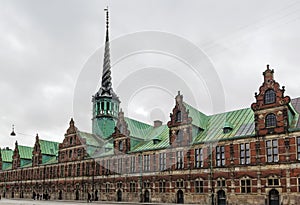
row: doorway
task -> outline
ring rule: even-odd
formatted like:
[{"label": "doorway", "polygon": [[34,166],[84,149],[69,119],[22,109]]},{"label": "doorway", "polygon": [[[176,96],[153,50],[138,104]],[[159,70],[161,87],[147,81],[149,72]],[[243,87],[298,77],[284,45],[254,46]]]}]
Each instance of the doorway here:
[{"label": "doorway", "polygon": [[178,190],[177,195],[177,203],[179,204],[183,204],[184,202],[184,194],[182,190]]},{"label": "doorway", "polygon": [[276,189],[272,189],[269,193],[269,205],[279,205],[279,193]]},{"label": "doorway", "polygon": [[226,205],[226,195],[224,190],[219,190],[217,193],[218,200],[217,204],[218,202],[218,205]]},{"label": "doorway", "polygon": [[123,191],[119,190],[117,192],[117,201],[120,201],[118,202],[122,201],[122,192]]},{"label": "doorway", "polygon": [[144,193],[144,202],[150,202],[150,192],[146,189]]}]

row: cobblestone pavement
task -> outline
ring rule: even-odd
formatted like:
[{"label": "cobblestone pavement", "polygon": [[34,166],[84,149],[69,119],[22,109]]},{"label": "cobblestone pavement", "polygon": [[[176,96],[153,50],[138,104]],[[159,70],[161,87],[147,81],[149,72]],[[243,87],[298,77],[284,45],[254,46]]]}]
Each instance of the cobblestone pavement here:
[{"label": "cobblestone pavement", "polygon": [[112,202],[100,201],[96,202],[88,203],[85,201],[43,201],[32,200],[28,199],[29,200],[11,199],[3,199],[3,197],[1,201],[0,199],[0,204],[10,205],[60,205],[65,204],[70,205],[75,204],[73,205],[80,204],[91,204],[114,205],[135,205],[139,204],[144,205],[170,205],[172,204],[160,203],[139,203],[121,202]]}]

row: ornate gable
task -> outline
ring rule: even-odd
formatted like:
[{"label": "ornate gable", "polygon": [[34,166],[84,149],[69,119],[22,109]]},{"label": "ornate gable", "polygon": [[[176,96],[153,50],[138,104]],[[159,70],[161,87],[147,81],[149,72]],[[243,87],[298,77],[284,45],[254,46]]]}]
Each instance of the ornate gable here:
[{"label": "ornate gable", "polygon": [[255,93],[256,102],[251,105],[251,107],[255,114],[255,126],[257,135],[262,136],[268,134],[278,133],[276,134],[285,133],[288,129],[288,109],[289,109],[288,105],[290,102],[290,96],[284,96],[285,88],[283,85],[281,89],[280,86],[274,79],[274,70],[269,68],[268,64],[265,72],[263,72],[264,80],[263,84],[259,87],[259,94]]},{"label": "ornate gable", "polygon": [[13,160],[12,169],[16,169],[20,167],[21,163],[20,162],[20,156],[18,147],[18,143],[16,140],[15,145],[15,147],[12,158],[13,158]]},{"label": "ornate gable", "polygon": [[85,156],[85,150],[83,146],[81,146],[86,144],[86,140],[81,138],[78,134],[78,130],[75,126],[75,124],[73,118],[71,118],[69,125],[69,127],[66,132],[65,137],[62,143],[59,144],[59,159],[58,157],[59,162],[71,161],[81,159]]},{"label": "ornate gable", "polygon": [[114,142],[114,150],[115,154],[128,153],[126,152],[130,151],[130,132],[128,129],[128,125],[124,117],[124,113],[121,108],[121,110],[118,114],[118,118],[114,133],[112,135]]},{"label": "ornate gable", "polygon": [[32,153],[32,166],[39,166],[37,165],[42,164],[42,155],[40,147],[39,138],[38,133],[36,136],[36,139],[34,147]]},{"label": "ornate gable", "polygon": [[170,113],[170,120],[167,124],[169,128],[169,141],[170,145],[175,146],[183,146],[187,145],[191,142],[192,130],[192,119],[189,115],[189,110],[187,110],[183,102],[183,95],[181,95],[179,91],[178,94],[175,98],[175,106],[173,109],[172,113]]}]

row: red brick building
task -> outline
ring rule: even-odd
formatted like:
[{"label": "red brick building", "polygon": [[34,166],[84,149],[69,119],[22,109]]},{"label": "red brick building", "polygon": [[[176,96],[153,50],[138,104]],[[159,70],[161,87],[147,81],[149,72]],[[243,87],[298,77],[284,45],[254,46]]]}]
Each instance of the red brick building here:
[{"label": "red brick building", "polygon": [[78,130],[72,118],[62,143],[41,140],[37,135],[35,144],[31,147],[21,146],[16,142],[14,150],[7,148],[0,151],[0,192],[3,198],[36,198],[41,196],[45,199],[84,200],[90,197],[94,200],[114,201],[161,202],[211,204],[258,204],[280,205],[300,204],[300,131],[300,98],[292,99],[284,94],[285,90],[274,78],[274,71],[268,67],[263,74],[263,81],[251,107],[213,115],[207,115],[188,104],[180,93],[175,97],[175,106],[171,109],[170,120],[165,126],[158,120],[151,125],[126,117],[120,108],[120,101],[111,84],[108,26],[107,21],[105,52],[101,88],[93,97],[93,133],[86,133]]}]

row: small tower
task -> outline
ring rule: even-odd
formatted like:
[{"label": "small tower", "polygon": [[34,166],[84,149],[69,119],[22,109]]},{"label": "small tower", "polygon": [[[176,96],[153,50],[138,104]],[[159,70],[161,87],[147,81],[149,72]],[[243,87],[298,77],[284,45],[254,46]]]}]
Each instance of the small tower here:
[{"label": "small tower", "polygon": [[113,90],[112,85],[110,58],[109,37],[109,15],[108,8],[106,8],[106,30],[105,47],[103,67],[102,78],[101,86],[98,92],[92,97],[93,107],[92,130],[93,134],[95,134],[105,139],[106,138],[110,137],[114,130],[118,116],[120,102],[118,97]]},{"label": "small tower", "polygon": [[252,110],[254,111],[255,119],[255,130],[257,136],[264,136],[268,134],[278,134],[287,133],[289,126],[289,121],[288,112],[290,109],[289,105],[290,101],[290,96],[284,96],[285,89],[283,85],[281,89],[279,83],[274,80],[274,70],[269,68],[269,65],[267,65],[267,69],[263,72],[264,80],[263,84],[259,87],[259,94],[255,93],[256,102],[251,105]]}]

